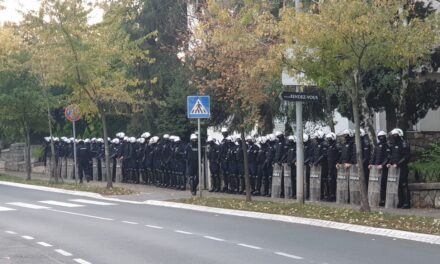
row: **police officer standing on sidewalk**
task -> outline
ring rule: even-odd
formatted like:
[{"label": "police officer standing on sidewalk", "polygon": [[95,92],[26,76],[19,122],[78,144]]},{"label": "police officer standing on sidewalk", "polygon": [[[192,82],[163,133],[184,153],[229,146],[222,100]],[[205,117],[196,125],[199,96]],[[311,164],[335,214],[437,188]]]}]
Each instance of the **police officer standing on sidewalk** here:
[{"label": "police officer standing on sidewalk", "polygon": [[408,143],[404,138],[403,132],[400,128],[396,128],[391,131],[391,137],[392,141],[391,148],[391,153],[389,161],[388,168],[393,167],[400,169],[400,175],[398,191],[399,201],[397,207],[404,209],[409,209],[410,205],[408,185],[408,172],[409,174],[408,164],[410,157],[410,147]]},{"label": "police officer standing on sidewalk", "polygon": [[207,137],[208,150],[207,155],[209,162],[210,173],[211,175],[212,186],[209,192],[216,192],[220,191],[221,186],[220,173],[220,165],[219,161],[220,157],[220,148],[215,141],[215,139],[211,137]]},{"label": "police officer standing on sidewalk", "polygon": [[190,137],[190,143],[187,145],[186,150],[186,158],[188,170],[188,174],[190,187],[191,194],[196,197],[198,182],[198,138],[196,134],[192,134]]},{"label": "police officer standing on sidewalk", "polygon": [[369,169],[375,167],[381,171],[380,204],[379,202],[380,207],[385,205],[386,192],[388,172],[388,168],[387,166],[389,158],[391,151],[390,147],[387,141],[387,134],[383,131],[379,131],[377,135],[377,139],[378,141],[376,146],[374,150],[372,158],[370,162]]}]

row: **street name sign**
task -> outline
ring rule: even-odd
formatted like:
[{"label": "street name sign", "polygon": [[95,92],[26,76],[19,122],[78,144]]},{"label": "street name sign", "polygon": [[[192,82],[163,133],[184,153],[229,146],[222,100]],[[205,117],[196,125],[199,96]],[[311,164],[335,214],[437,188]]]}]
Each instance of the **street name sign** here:
[{"label": "street name sign", "polygon": [[283,92],[280,94],[280,98],[283,100],[288,101],[294,101],[311,102],[315,102],[319,101],[319,95],[314,93],[310,93],[292,92]]}]

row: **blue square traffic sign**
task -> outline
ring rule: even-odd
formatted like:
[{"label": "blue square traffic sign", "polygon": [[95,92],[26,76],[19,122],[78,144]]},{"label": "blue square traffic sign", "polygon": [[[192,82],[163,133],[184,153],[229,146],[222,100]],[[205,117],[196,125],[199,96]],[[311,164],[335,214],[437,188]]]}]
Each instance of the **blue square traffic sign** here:
[{"label": "blue square traffic sign", "polygon": [[210,118],[210,96],[188,96],[187,99],[187,112],[188,118],[193,119],[203,119]]}]

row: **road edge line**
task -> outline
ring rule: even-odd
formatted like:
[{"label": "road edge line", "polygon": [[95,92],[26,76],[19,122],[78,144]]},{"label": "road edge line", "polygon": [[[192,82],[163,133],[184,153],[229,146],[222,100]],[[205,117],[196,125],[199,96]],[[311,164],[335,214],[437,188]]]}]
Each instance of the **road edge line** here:
[{"label": "road edge line", "polygon": [[256,212],[236,210],[195,205],[172,202],[152,200],[147,200],[142,203],[149,205],[182,209],[210,213],[259,219],[291,223],[326,228],[370,235],[401,239],[419,242],[440,245],[440,236],[413,232],[389,229],[357,225],[323,220],[281,215],[271,214]]}]

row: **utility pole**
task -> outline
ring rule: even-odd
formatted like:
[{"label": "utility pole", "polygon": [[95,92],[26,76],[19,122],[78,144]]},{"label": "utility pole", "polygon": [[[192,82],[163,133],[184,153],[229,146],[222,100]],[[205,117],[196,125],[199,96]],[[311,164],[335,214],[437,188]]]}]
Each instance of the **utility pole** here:
[{"label": "utility pole", "polygon": [[[296,133],[297,137],[296,152],[297,159],[296,168],[296,178],[297,182],[296,187],[297,202],[304,205],[304,155],[303,132],[303,103],[300,101],[296,101]],[[301,12],[301,0],[295,0],[295,4],[296,12]],[[300,87],[298,84],[296,87],[296,92],[300,92]]]}]

